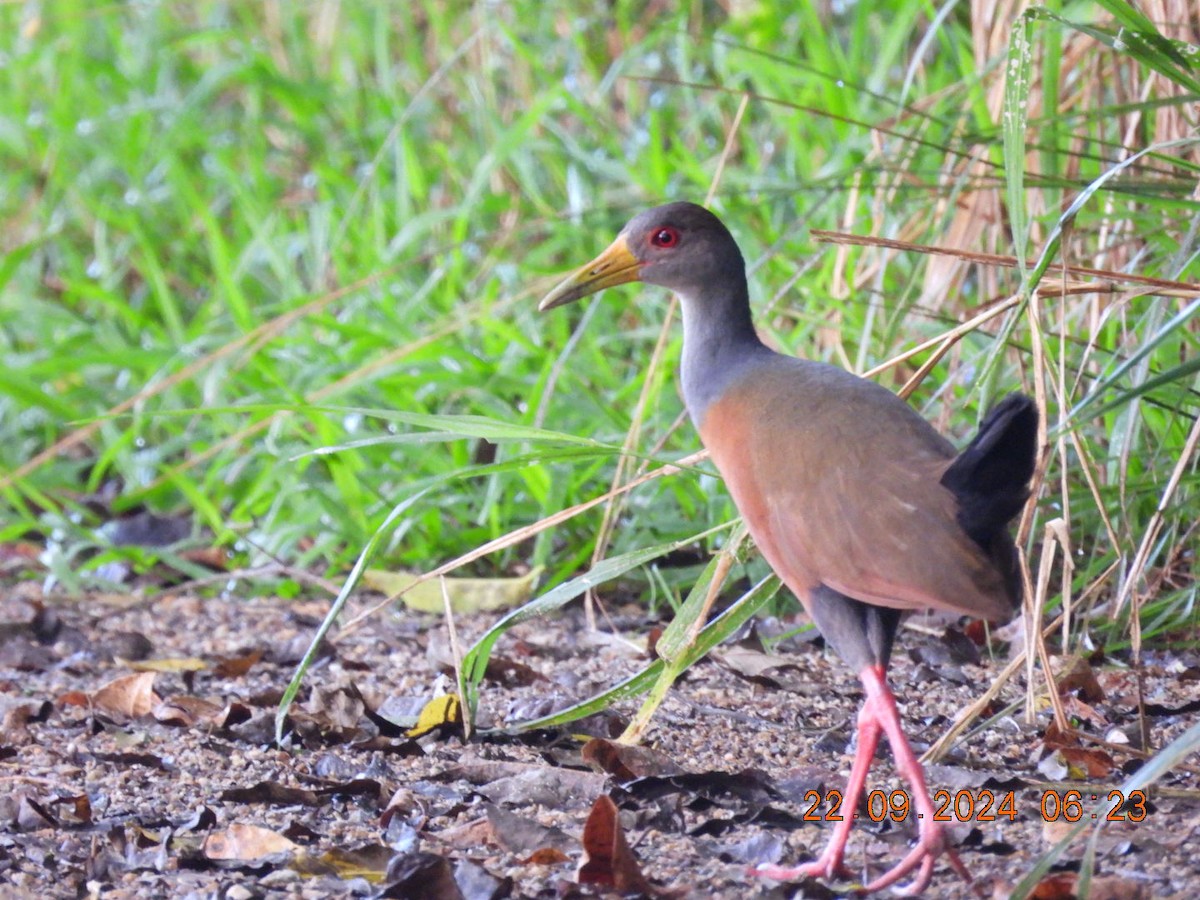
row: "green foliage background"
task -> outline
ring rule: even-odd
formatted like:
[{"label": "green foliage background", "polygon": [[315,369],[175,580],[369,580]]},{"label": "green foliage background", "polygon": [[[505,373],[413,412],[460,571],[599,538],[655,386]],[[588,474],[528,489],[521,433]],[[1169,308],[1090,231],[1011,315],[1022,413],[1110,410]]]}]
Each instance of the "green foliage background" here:
[{"label": "green foliage background", "polygon": [[[749,261],[761,328],[776,345],[864,372],[1022,289],[1017,270],[953,262],[912,250],[816,244],[812,228],[1011,256],[1023,237],[1035,259],[1073,198],[1142,149],[1155,149],[1113,174],[1067,222],[1057,260],[1173,281],[1197,282],[1196,50],[1125,3],[1059,4],[1027,16],[1030,76],[1008,100],[1027,122],[1002,117],[1010,22],[973,20],[966,4],[772,4],[520,3],[50,3],[0,5],[0,349],[0,540],[45,543],[43,563],[60,582],[83,588],[114,551],[95,529],[114,514],[139,508],[190,513],[243,568],[270,560],[341,573],[394,506],[428,487],[380,548],[388,562],[427,569],[610,487],[619,447],[635,429],[634,452],[666,462],[698,448],[673,385],[677,329],[658,368],[648,367],[667,303],[658,290],[625,288],[584,307],[540,317],[535,302],[557,273],[589,259],[636,210],[669,199],[706,199],[729,221]],[[1172,634],[1194,614],[1195,477],[1188,442],[1196,415],[1194,291],[1123,284],[1108,275],[1072,278],[1106,287],[1063,295],[1048,272],[1035,301],[988,322],[936,361],[913,401],[960,440],[992,401],[1013,388],[1045,388],[1052,442],[1042,503],[1026,542],[1036,566],[1047,520],[1064,518],[1075,569],[1056,572],[1048,590],[1107,602],[1127,587],[1151,608],[1146,627]],[[635,490],[617,522],[612,552],[678,541],[734,514],[708,464]],[[475,564],[482,572],[546,563],[552,583],[586,566],[601,516],[596,510]],[[599,447],[501,429],[493,452],[458,421],[410,416],[473,416],[595,440]],[[651,597],[672,599],[696,572],[646,567],[642,581]],[[879,376],[898,388],[929,352]],[[1177,464],[1181,470],[1156,533],[1154,516]]]}]

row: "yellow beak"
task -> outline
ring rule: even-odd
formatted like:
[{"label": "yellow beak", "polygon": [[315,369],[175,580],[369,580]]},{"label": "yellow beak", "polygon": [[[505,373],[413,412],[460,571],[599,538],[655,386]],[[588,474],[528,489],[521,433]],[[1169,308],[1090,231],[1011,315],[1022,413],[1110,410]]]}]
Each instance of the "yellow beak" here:
[{"label": "yellow beak", "polygon": [[640,280],[640,265],[621,235],[595,259],[566,278],[541,300],[538,309],[543,311],[576,301],[606,288]]}]

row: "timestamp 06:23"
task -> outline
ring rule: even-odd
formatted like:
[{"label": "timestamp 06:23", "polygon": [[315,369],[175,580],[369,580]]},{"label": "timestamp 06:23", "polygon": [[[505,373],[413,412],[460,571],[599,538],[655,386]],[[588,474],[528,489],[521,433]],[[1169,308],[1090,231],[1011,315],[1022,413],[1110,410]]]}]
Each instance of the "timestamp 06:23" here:
[{"label": "timestamp 06:23", "polygon": [[[1148,817],[1147,796],[1140,789],[1126,792],[1111,790],[1106,793],[1085,792],[1074,789],[1063,790],[1047,789],[1042,794],[1036,812],[1044,822],[1077,822],[1084,819],[1140,823]],[[933,793],[933,821],[986,823],[1005,820],[1014,821],[1018,818],[1018,801],[1013,790],[998,794],[988,789],[952,791],[941,789]],[[914,812],[910,794],[904,790],[872,790],[866,796],[866,816],[875,823],[890,819],[898,823]],[[804,794],[802,820],[807,821],[840,821],[844,818],[842,793],[836,789],[822,792],[810,790]],[[924,813],[916,811],[917,819],[924,818]]]}]

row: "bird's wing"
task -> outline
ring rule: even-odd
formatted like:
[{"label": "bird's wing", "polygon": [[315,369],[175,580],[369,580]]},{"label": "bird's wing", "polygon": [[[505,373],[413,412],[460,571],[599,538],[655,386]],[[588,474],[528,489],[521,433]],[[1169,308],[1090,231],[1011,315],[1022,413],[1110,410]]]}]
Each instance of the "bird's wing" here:
[{"label": "bird's wing", "polygon": [[795,592],[802,595],[820,583],[864,602],[901,609],[938,608],[987,617],[1005,617],[1011,609],[1002,577],[983,550],[957,524],[957,499],[939,480],[953,456],[951,447],[900,399],[884,389],[844,373],[833,374],[821,366],[819,391],[789,368],[756,373],[749,389],[736,389],[712,408],[700,430],[764,556]]},{"label": "bird's wing", "polygon": [[796,564],[812,578],[843,594],[872,604],[903,609],[936,608],[988,617],[1004,617],[1009,610],[1002,578],[984,552],[956,523],[956,498],[936,481],[945,464],[932,460],[906,460],[902,463],[849,448],[819,468],[824,476],[801,484],[769,483],[769,516],[764,528],[783,565]]}]

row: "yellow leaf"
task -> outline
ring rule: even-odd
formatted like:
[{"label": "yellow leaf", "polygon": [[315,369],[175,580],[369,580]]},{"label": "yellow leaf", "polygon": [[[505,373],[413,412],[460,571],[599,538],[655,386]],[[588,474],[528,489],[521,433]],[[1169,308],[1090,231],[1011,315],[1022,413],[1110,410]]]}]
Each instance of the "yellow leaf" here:
[{"label": "yellow leaf", "polygon": [[456,694],[446,694],[432,699],[423,708],[414,727],[406,732],[407,737],[414,738],[422,736],[440,727],[447,725],[462,725],[462,714],[460,701]]},{"label": "yellow leaf", "polygon": [[171,673],[194,671],[202,671],[209,668],[209,664],[204,660],[197,658],[164,658],[160,659],[132,661],[119,659],[115,661],[137,672],[148,672]]},{"label": "yellow leaf", "polygon": [[[531,598],[543,567],[535,567],[526,575],[518,577],[476,578],[445,577],[444,582],[453,612],[457,615],[495,611],[520,606]],[[423,613],[442,614],[444,610],[441,579],[431,579],[413,587],[398,599],[409,608]],[[389,595],[397,594],[414,584],[419,576],[410,572],[373,569],[365,571],[362,582],[373,590]]]}]

